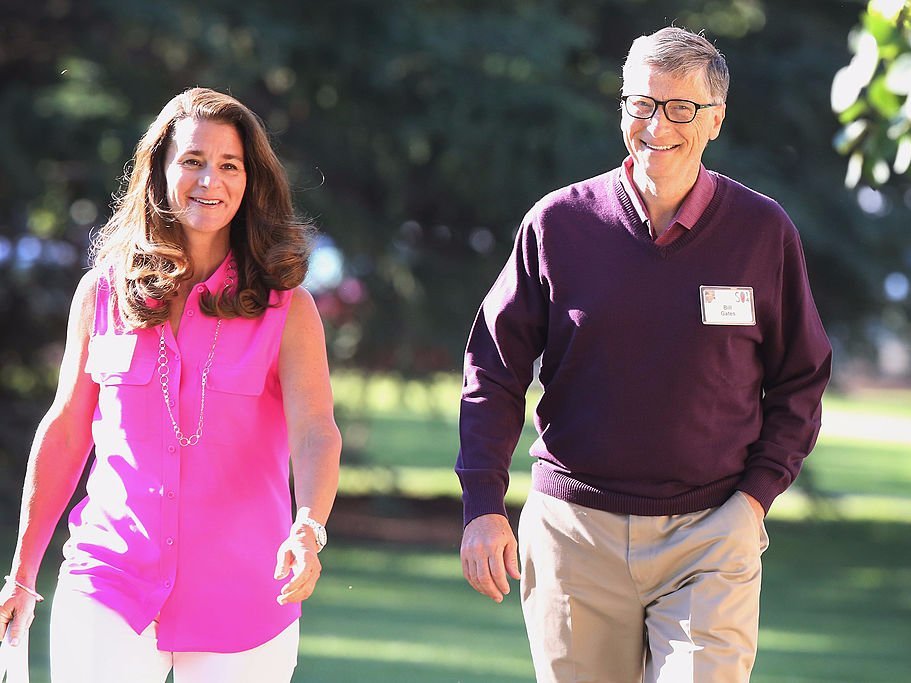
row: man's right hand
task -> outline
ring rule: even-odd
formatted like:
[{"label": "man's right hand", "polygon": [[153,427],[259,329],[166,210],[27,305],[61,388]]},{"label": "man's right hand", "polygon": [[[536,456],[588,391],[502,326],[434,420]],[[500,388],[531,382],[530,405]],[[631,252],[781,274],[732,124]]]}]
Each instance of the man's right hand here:
[{"label": "man's right hand", "polygon": [[461,559],[464,576],[475,590],[499,603],[510,590],[508,578],[520,579],[517,554],[517,541],[506,517],[499,514],[486,514],[472,520],[464,529],[461,547]]}]

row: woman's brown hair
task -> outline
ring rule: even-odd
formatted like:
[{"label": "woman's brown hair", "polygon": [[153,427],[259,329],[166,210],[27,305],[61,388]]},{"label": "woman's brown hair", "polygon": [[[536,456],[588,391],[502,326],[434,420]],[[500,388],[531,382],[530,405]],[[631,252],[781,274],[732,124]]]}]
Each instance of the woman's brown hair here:
[{"label": "woman's brown hair", "polygon": [[132,328],[146,328],[162,324],[168,319],[171,301],[181,283],[193,277],[182,229],[168,205],[165,160],[177,120],[190,118],[234,125],[243,143],[247,184],[241,204],[230,226],[230,244],[237,267],[237,282],[234,288],[201,298],[201,308],[206,314],[225,318],[260,316],[268,307],[270,290],[287,290],[299,286],[306,277],[314,227],[295,216],[287,176],[272,147],[262,121],[247,107],[231,96],[204,88],[194,88],[181,93],[168,102],[140,140],[133,157],[127,188],[116,200],[114,213],[93,242],[92,264],[111,278],[121,319]]}]

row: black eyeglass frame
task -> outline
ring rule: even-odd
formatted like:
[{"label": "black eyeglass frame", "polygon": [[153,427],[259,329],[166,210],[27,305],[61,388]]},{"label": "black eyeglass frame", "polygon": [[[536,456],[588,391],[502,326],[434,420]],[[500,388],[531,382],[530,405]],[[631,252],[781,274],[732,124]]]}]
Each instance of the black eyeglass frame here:
[{"label": "black eyeglass frame", "polygon": [[[652,118],[657,111],[659,106],[663,109],[665,118],[672,123],[687,124],[693,121],[700,110],[715,107],[721,105],[718,103],[702,104],[689,100],[681,98],[675,98],[665,101],[661,101],[650,96],[642,95],[622,95],[619,100],[623,103],[623,108],[626,113],[632,117],[641,120],[648,120]],[[686,121],[677,121],[672,119],[668,114],[666,105],[671,102],[684,102],[692,105],[695,107],[692,118]],[[654,103],[653,112],[648,116],[638,116],[630,111],[626,101],[630,98],[638,98],[650,100]]]}]

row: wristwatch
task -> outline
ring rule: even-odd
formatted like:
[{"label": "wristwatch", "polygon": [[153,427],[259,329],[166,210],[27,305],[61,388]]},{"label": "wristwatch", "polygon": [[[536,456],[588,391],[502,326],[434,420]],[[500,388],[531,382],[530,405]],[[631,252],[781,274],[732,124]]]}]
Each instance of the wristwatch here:
[{"label": "wristwatch", "polygon": [[317,546],[317,552],[321,551],[327,543],[327,534],[325,526],[308,516],[301,519],[295,519],[295,532],[298,533],[302,530],[300,526],[308,526],[313,530]]}]

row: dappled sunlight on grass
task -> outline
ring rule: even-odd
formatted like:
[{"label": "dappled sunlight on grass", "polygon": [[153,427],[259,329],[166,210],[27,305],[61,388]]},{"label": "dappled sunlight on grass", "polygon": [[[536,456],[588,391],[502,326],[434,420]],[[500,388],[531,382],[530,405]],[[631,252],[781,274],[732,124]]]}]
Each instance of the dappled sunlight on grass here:
[{"label": "dappled sunlight on grass", "polygon": [[[340,475],[340,490],[349,495],[398,495],[412,498],[459,497],[461,492],[457,477],[451,467],[439,468],[428,467],[424,468],[406,467],[344,467]],[[511,505],[523,503],[530,487],[531,477],[530,472],[512,472],[506,500]]]},{"label": "dappled sunlight on grass", "polygon": [[911,419],[911,390],[879,390],[857,391],[847,395],[829,392],[825,395],[823,402],[824,422],[828,413],[834,416],[842,413],[863,414],[871,416],[887,416]]},{"label": "dappled sunlight on grass", "polygon": [[764,558],[760,650],[755,681],[766,682],[821,680],[848,683],[897,682],[911,670],[911,650],[907,647],[911,617],[911,547],[906,540],[911,536],[911,523],[854,522],[838,521],[773,522],[768,525],[773,543]]},{"label": "dappled sunlight on grass", "polygon": [[453,679],[465,672],[488,676],[519,675],[527,671],[528,665],[525,657],[514,657],[504,656],[500,653],[490,653],[473,648],[460,646],[457,640],[442,650],[437,643],[428,644],[418,643],[411,640],[365,639],[323,636],[316,635],[306,639],[299,650],[306,660],[307,655],[346,660],[359,659],[378,661],[396,662],[400,666],[417,663],[431,664],[437,667],[451,669]]},{"label": "dappled sunlight on grass", "polygon": [[808,653],[824,653],[832,651],[839,641],[838,639],[829,634],[818,634],[795,631],[789,631],[767,628],[762,628],[760,648],[764,652],[770,651]]},{"label": "dappled sunlight on grass", "polygon": [[[890,398],[860,401],[841,397],[827,398],[827,421],[856,426],[860,433],[825,431],[799,482],[776,501],[767,522],[772,544],[764,557],[760,652],[752,683],[894,683],[908,679],[911,663],[911,451],[902,433],[881,432],[882,424],[901,425],[911,418],[911,406]],[[296,683],[372,682],[377,683],[529,683],[533,676],[518,596],[518,582],[501,606],[476,594],[462,578],[457,541],[446,549],[422,550],[412,545],[354,542],[336,534],[321,556],[324,570],[315,594],[305,604]],[[459,484],[453,468],[457,450],[458,377],[443,375],[421,387],[387,378],[365,382],[353,375],[333,378],[343,429],[359,430],[358,451],[342,464],[341,494],[392,495],[415,499],[460,496]],[[520,506],[529,488],[531,460],[525,453],[535,435],[528,422],[513,460],[508,502]],[[47,608],[41,608],[32,641],[33,683],[47,683]],[[62,539],[56,538],[38,581],[38,590],[51,597]],[[864,427],[869,411],[885,407],[893,422],[878,422],[875,435]],[[16,530],[0,525],[0,543],[11,555]],[[365,517],[368,524],[396,502],[380,499]]]},{"label": "dappled sunlight on grass", "polygon": [[406,380],[390,375],[368,375],[350,371],[332,373],[332,387],[336,403],[345,407],[375,414],[398,413],[403,411],[419,416],[432,415],[453,418],[457,417],[461,387],[459,375],[441,373],[424,380]]},{"label": "dappled sunlight on grass", "polygon": [[463,580],[457,548],[449,552],[423,552],[388,546],[347,545],[324,550],[324,573],[316,594],[304,605],[300,673],[311,672],[294,681],[414,681],[513,682],[532,680],[531,666],[516,593],[499,606],[476,594]]},{"label": "dappled sunlight on grass", "polygon": [[849,438],[822,438],[808,461],[814,485],[821,493],[831,495],[864,494],[911,498],[911,443],[906,444]]}]

